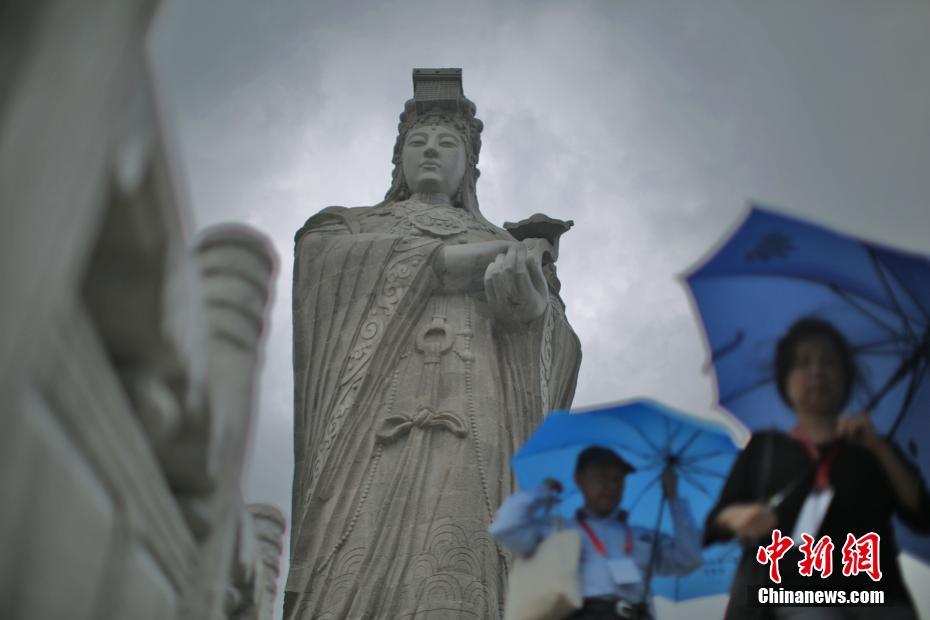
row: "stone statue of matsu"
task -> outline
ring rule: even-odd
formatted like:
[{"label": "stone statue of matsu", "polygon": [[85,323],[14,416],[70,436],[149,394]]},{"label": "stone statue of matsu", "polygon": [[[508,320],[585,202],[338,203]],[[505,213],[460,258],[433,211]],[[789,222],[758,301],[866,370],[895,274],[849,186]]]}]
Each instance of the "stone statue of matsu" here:
[{"label": "stone statue of matsu", "polygon": [[328,207],[311,217],[296,235],[293,299],[295,395],[295,460],[290,571],[286,587],[285,614],[287,619],[452,618],[499,618],[509,557],[487,536],[486,529],[501,501],[513,491],[508,458],[549,410],[571,405],[580,359],[580,345],[565,316],[554,268],[559,236],[572,224],[538,215],[503,229],[488,222],[479,211],[476,190],[482,122],[475,117],[475,105],[462,95],[461,69],[415,69],[413,99],[406,102],[394,148],[392,184],[383,201],[372,207]]}]

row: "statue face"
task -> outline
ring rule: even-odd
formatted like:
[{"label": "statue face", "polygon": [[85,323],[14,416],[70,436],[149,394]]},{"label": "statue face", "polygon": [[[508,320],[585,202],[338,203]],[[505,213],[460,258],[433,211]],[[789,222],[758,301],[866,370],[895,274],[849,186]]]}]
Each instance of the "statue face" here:
[{"label": "statue face", "polygon": [[463,139],[456,130],[443,124],[413,127],[405,138],[402,154],[402,166],[408,188],[414,193],[439,193],[451,197],[455,194],[463,178],[466,164],[466,154]]}]

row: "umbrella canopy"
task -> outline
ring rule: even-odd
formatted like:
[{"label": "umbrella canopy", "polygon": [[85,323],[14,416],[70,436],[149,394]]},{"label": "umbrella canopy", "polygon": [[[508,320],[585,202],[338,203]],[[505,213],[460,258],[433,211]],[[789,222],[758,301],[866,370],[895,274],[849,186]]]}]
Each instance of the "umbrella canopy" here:
[{"label": "umbrella canopy", "polygon": [[[631,523],[672,533],[671,519],[664,503],[660,480],[663,469],[670,464],[678,474],[678,495],[687,499],[699,525],[715,502],[738,451],[724,427],[676,411],[654,401],[638,400],[582,412],[554,412],[548,416],[512,459],[512,466],[520,486],[526,489],[537,487],[545,478],[557,478],[564,487],[562,502],[552,510],[569,519],[584,502],[573,478],[577,456],[585,448],[596,445],[612,448],[638,470],[627,476],[622,505],[630,514]],[[718,545],[705,550],[703,566],[688,576],[655,578],[652,583],[652,592],[675,601],[727,592],[741,549],[735,545]]]},{"label": "umbrella canopy", "polygon": [[[919,467],[925,479],[930,471],[930,450],[920,444],[930,431],[930,380],[930,260],[924,256],[900,251],[845,235],[756,206],[723,244],[686,278],[701,317],[716,377],[719,403],[735,415],[750,431],[774,427],[786,429],[797,424],[793,412],[781,401],[774,383],[773,358],[777,342],[800,317],[813,316],[829,321],[846,336],[855,354],[859,375],[848,407],[849,411],[870,410],[876,430],[892,438]],[[930,562],[930,538],[917,536],[900,523],[895,524],[900,546]]]}]

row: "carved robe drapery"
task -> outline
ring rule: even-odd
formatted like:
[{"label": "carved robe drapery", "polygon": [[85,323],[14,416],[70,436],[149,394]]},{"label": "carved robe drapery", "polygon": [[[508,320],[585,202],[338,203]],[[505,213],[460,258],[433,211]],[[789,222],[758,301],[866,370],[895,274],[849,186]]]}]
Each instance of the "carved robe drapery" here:
[{"label": "carved robe drapery", "polygon": [[442,245],[514,238],[449,204],[429,204],[415,199],[376,207],[328,208],[311,218],[297,235],[294,272],[295,468],[291,568],[287,583],[286,618],[499,618],[505,582],[505,557],[485,531],[496,509],[512,490],[508,459],[549,409],[566,407],[571,403],[581,351],[554,290],[545,316],[525,326],[497,326],[481,294],[444,290],[433,268]]}]

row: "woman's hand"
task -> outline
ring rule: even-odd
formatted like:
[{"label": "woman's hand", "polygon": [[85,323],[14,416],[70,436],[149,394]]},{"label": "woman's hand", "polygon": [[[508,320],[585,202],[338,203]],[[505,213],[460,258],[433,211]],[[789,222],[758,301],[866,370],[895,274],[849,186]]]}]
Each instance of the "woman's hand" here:
[{"label": "woman's hand", "polygon": [[[505,253],[499,254],[487,268],[484,277],[484,286],[489,305],[496,319],[506,322],[517,323],[525,323],[540,317],[546,310],[548,303],[548,286],[542,271],[542,253],[539,249],[540,240],[528,240],[510,245]],[[529,251],[528,246],[533,246],[533,252]]]},{"label": "woman's hand", "polygon": [[763,503],[758,502],[749,504],[734,504],[721,511],[716,518],[717,525],[735,534],[739,539],[752,539],[767,535],[777,526],[777,515]]},{"label": "woman's hand", "polygon": [[837,436],[851,441],[857,443],[874,452],[883,440],[877,433],[868,414],[863,412],[840,418],[837,423],[836,432]]},{"label": "woman's hand", "polygon": [[899,503],[909,510],[917,512],[920,506],[921,484],[909,467],[904,463],[889,443],[877,433],[868,414],[864,412],[841,418],[837,425],[837,435],[850,441],[859,444],[873,453],[881,465],[891,484],[892,489]]}]

